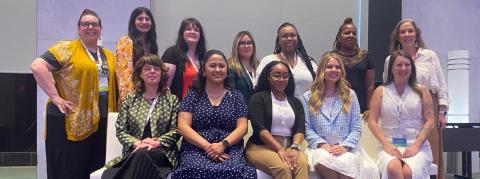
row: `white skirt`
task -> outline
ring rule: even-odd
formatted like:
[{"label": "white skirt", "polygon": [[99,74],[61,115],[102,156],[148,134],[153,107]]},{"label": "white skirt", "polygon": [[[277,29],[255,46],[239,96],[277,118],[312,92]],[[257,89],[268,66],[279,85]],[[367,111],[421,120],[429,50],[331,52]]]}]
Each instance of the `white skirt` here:
[{"label": "white skirt", "polygon": [[[432,161],[432,151],[427,140],[422,146],[419,151],[415,156],[407,158],[402,159],[410,168],[412,172],[412,179],[422,179],[429,178],[429,168]],[[387,167],[389,162],[396,158],[388,154],[380,145],[377,149],[378,153],[376,162],[380,171],[382,175],[382,179],[388,179],[388,174]],[[400,147],[399,149],[402,154],[405,149],[406,148]]]},{"label": "white skirt", "polygon": [[339,156],[335,156],[331,154],[325,150],[320,148],[318,149],[314,149],[308,148],[305,152],[307,156],[309,165],[310,171],[315,171],[315,166],[320,164],[328,168],[350,177],[358,179],[379,179],[380,177],[377,167],[373,161],[359,144],[353,151],[347,152]]}]

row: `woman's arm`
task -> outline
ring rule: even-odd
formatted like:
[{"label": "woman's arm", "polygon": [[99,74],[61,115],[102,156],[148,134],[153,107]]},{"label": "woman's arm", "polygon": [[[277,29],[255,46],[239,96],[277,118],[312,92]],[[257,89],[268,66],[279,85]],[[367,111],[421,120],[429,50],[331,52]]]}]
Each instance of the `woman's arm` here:
[{"label": "woman's arm", "polygon": [[433,105],[432,98],[430,93],[426,88],[422,88],[422,95],[421,99],[422,105],[422,112],[425,122],[422,128],[415,141],[412,145],[413,145],[419,148],[427,139],[433,127],[434,119]]},{"label": "woman's arm", "polygon": [[179,112],[178,123],[178,133],[183,136],[183,139],[192,144],[206,151],[211,144],[194,130],[192,128],[192,118],[193,114],[190,112]]},{"label": "woman's arm", "polygon": [[[311,149],[312,148],[317,148],[319,144],[323,144],[327,143],[325,139],[319,135],[317,133],[314,129],[313,120],[316,120],[312,118],[311,118],[308,104],[309,98],[306,98],[304,95],[303,100],[303,107],[306,114],[305,117],[305,138],[307,141]],[[319,112],[321,111],[316,111]]]},{"label": "woman's arm", "polygon": [[400,152],[391,142],[387,140],[378,125],[378,121],[380,114],[381,109],[382,97],[384,88],[385,87],[381,86],[375,90],[371,100],[368,119],[368,126],[372,133],[378,141],[382,146],[384,150],[392,156],[397,157],[395,158],[400,159],[402,158],[402,154]]},{"label": "woman's arm", "polygon": [[361,119],[360,108],[357,97],[354,91],[352,89],[351,92],[351,100],[350,115],[348,120],[349,122],[349,127],[350,133],[349,133],[344,141],[340,142],[339,146],[344,146],[349,148],[352,149],[356,148],[357,145],[360,140],[362,131],[361,126]]},{"label": "woman's arm", "polygon": [[172,84],[176,69],[176,65],[174,64],[169,63],[165,63],[166,67],[168,68],[168,72],[167,72],[169,77],[167,81],[167,86],[171,88],[172,88]]},{"label": "woman's arm", "polygon": [[73,111],[75,107],[73,103],[65,100],[60,97],[56,88],[55,87],[53,79],[50,72],[54,70],[54,67],[41,58],[37,58],[32,62],[31,67],[32,72],[34,77],[35,78],[37,83],[40,87],[49,97],[54,104],[59,108],[60,112],[64,113]]},{"label": "woman's arm", "polygon": [[368,69],[366,73],[366,78],[367,96],[367,110],[368,108],[368,104],[370,104],[371,99],[373,95],[373,93],[375,89],[375,70],[373,69]]},{"label": "woman's arm", "polygon": [[121,105],[119,113],[117,118],[115,128],[116,126],[116,135],[119,141],[124,147],[129,147],[131,146],[136,149],[139,144],[140,146],[141,140],[130,134],[133,131],[128,131],[134,127],[128,124],[132,123],[137,122],[137,123],[141,121],[128,121],[130,120],[134,120],[129,114],[129,109],[131,104],[133,100],[133,95],[127,95]]},{"label": "woman's arm", "polygon": [[129,62],[133,63],[132,59],[133,44],[129,37],[128,36],[124,36],[117,42],[115,52],[116,59],[115,63],[116,76],[118,83],[118,87],[120,94],[120,98],[119,102],[123,100],[133,87],[134,86],[129,86],[133,84],[131,76],[132,76],[133,68],[134,63],[132,65],[129,70]]}]

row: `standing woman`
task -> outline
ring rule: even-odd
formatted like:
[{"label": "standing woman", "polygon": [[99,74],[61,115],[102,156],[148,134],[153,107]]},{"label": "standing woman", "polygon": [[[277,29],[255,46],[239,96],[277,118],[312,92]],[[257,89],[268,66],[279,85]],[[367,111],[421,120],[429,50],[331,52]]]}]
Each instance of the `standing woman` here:
[{"label": "standing woman", "polygon": [[132,80],[132,73],[134,68],[133,66],[138,60],[140,58],[146,54],[158,54],[158,50],[154,18],[150,10],[145,7],[138,7],[132,11],[129,22],[128,31],[128,35],[120,38],[117,43],[116,50],[116,71],[120,96],[119,104],[129,92],[135,91],[135,86]]},{"label": "standing woman", "polygon": [[345,69],[341,58],[334,52],[328,52],[322,56],[317,73],[317,76],[312,85],[311,90],[304,94],[304,109],[306,113],[305,135],[310,147],[307,151],[311,168],[316,170],[319,176],[330,179],[355,178],[379,178],[378,171],[374,163],[359,144],[361,136],[361,128],[360,109],[355,92],[349,88],[349,84],[345,77]]},{"label": "standing woman", "polygon": [[[443,161],[443,151],[442,128],[444,128],[446,124],[446,112],[448,109],[448,90],[440,63],[438,57],[434,51],[427,49],[421,35],[421,30],[416,24],[414,20],[406,19],[399,22],[391,34],[390,47],[390,51],[402,50],[413,58],[416,68],[416,75],[418,82],[426,87],[432,94],[435,118],[434,127],[428,139],[432,147],[433,159],[433,163],[437,164],[438,168],[438,177],[442,179],[444,174]],[[387,78],[388,70],[389,69],[385,68],[383,77],[384,77],[384,82]],[[385,66],[388,67],[390,56],[388,56],[385,62]]]},{"label": "standing woman", "polygon": [[267,56],[262,59],[257,69],[257,75],[262,71],[266,64],[270,63],[272,61],[282,61],[286,63],[289,67],[293,74],[295,81],[295,97],[302,100],[303,93],[309,90],[311,85],[315,77],[315,72],[317,68],[313,58],[308,55],[298,32],[295,26],[291,23],[285,22],[279,26],[275,43],[275,48],[273,54]]},{"label": "standing woman", "polygon": [[181,150],[178,159],[179,161],[177,167],[172,173],[171,177],[177,179],[201,178],[210,179],[216,178],[220,179],[227,178],[247,178],[251,179],[256,178],[256,170],[246,162],[244,155],[244,145],[243,138],[247,131],[247,108],[240,92],[230,90],[228,79],[228,68],[227,61],[223,53],[217,50],[210,50],[206,54],[203,60],[198,77],[198,83],[194,83],[181,103],[178,121],[178,129],[183,138]]},{"label": "standing woman", "polygon": [[429,178],[429,170],[432,159],[432,153],[429,143],[427,139],[433,127],[434,118],[432,97],[428,89],[423,86],[418,84],[416,80],[416,65],[409,54],[400,50],[392,51],[389,61],[388,68],[388,75],[385,83],[377,88],[374,93],[370,106],[370,113],[368,119],[368,125],[379,144],[378,148],[377,163],[379,169],[382,175],[382,179],[390,178],[401,179],[405,178],[422,179]]},{"label": "standing woman", "polygon": [[231,56],[228,60],[229,70],[229,74],[234,84],[234,88],[241,92],[246,102],[248,102],[250,98],[253,93],[253,84],[255,84],[256,76],[255,71],[258,65],[258,61],[256,57],[256,47],[253,35],[248,31],[239,31],[236,35],[233,41]]},{"label": "standing woman", "polygon": [[294,178],[301,179],[308,179],[308,165],[306,157],[299,147],[304,139],[305,123],[303,106],[299,99],[294,97],[295,84],[293,75],[287,64],[281,61],[273,61],[266,65],[260,74],[258,84],[255,90],[255,94],[251,98],[248,105],[248,116],[251,121],[253,129],[253,134],[248,141],[245,155],[248,161],[257,168],[269,174],[275,179],[290,179]]},{"label": "standing woman", "polygon": [[177,122],[178,98],[170,93],[166,85],[168,77],[167,72],[167,68],[157,55],[152,55],[148,54],[140,58],[135,65],[133,73],[133,80],[136,85],[136,89],[127,95],[122,102],[118,118],[116,122],[116,134],[120,142],[123,146],[123,155],[109,162],[108,166],[113,166],[103,172],[102,178],[154,178],[165,179],[175,164],[178,149],[176,143],[178,139]]},{"label": "standing woman", "polygon": [[343,23],[340,27],[335,39],[333,46],[333,51],[339,55],[345,65],[346,79],[350,84],[352,89],[354,90],[357,95],[360,106],[361,113],[368,112],[368,105],[372,95],[373,95],[375,78],[374,62],[368,58],[368,51],[358,48],[357,37],[357,31],[356,27],[353,22],[352,18],[347,17]]},{"label": "standing woman", "polygon": [[113,53],[102,47],[96,45],[101,33],[101,20],[93,10],[85,9],[77,22],[79,38],[71,41],[60,41],[50,48],[32,63],[31,68],[37,83],[50,98],[47,105],[46,130],[46,153],[48,178],[70,179],[77,178],[83,179],[88,178],[90,173],[103,166],[105,159],[106,123],[108,112],[116,111],[116,91],[114,61]]},{"label": "standing woman", "polygon": [[178,36],[175,45],[167,49],[162,56],[162,60],[165,62],[168,69],[169,78],[167,83],[172,93],[177,96],[180,101],[185,97],[192,82],[197,76],[201,62],[206,50],[206,44],[204,31],[200,23],[197,19],[191,17],[184,19],[181,23],[180,28],[178,32]]}]

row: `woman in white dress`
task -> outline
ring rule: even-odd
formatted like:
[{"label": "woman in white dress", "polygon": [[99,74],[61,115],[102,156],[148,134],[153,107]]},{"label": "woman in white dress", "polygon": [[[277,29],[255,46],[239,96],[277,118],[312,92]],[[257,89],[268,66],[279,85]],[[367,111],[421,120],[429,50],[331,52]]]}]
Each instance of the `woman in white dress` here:
[{"label": "woman in white dress", "polygon": [[[275,43],[275,48],[273,54],[267,56],[262,59],[256,70],[256,74],[260,74],[266,65],[273,61],[282,61],[289,65],[290,70],[292,71],[295,82],[295,97],[302,100],[303,93],[308,91],[315,77],[315,72],[317,67],[313,58],[308,55],[296,27],[292,23],[285,22],[278,27],[277,33],[277,37]],[[258,81],[259,76],[257,76],[256,81]],[[256,82],[255,82],[254,86],[256,86]]]},{"label": "woman in white dress", "polygon": [[[330,179],[365,178],[375,179],[379,177],[379,172],[372,160],[366,154],[358,143],[361,136],[361,120],[360,107],[355,92],[350,88],[345,76],[345,69],[340,56],[333,52],[328,52],[323,55],[319,65],[316,78],[312,85],[311,90],[305,93],[303,98],[306,121],[305,131],[306,139],[309,144],[309,150],[306,151],[309,161],[310,168],[315,169],[319,176]],[[363,174],[370,173],[370,178]]]},{"label": "woman in white dress", "polygon": [[418,84],[416,80],[416,71],[415,64],[411,56],[403,51],[399,50],[393,52],[389,60],[388,69],[388,74],[386,82],[375,90],[370,105],[370,114],[368,120],[368,126],[380,144],[378,148],[377,164],[383,178],[405,178],[422,179],[429,178],[429,167],[432,161],[432,154],[430,146],[427,139],[433,127],[434,118],[432,98],[428,89]]},{"label": "woman in white dress", "polygon": [[[448,90],[438,56],[434,51],[427,49],[425,43],[422,38],[420,29],[412,19],[406,19],[400,21],[392,32],[390,40],[390,51],[398,50],[402,50],[411,55],[416,65],[416,77],[418,82],[426,87],[431,92],[433,100],[435,122],[434,123],[434,127],[428,139],[429,143],[431,144],[433,157],[433,163],[438,164],[438,178],[443,179],[443,166],[442,131],[441,129],[445,127],[447,121],[446,118],[446,112],[448,109]],[[384,81],[386,80],[388,71],[384,69]],[[387,67],[390,56],[386,58],[385,67]]]}]

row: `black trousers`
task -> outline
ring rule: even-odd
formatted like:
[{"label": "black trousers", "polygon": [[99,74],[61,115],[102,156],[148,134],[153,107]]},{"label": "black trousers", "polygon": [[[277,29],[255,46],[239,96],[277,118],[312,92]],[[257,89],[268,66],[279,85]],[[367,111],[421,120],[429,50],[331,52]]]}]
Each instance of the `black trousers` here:
[{"label": "black trousers", "polygon": [[130,153],[126,156],[118,163],[111,167],[105,170],[102,175],[102,179],[161,179],[166,179],[173,167],[170,163],[167,157],[162,149],[157,148],[149,150],[144,149],[140,149],[132,153]]},{"label": "black trousers", "polygon": [[82,141],[71,141],[67,140],[67,135],[65,129],[65,116],[57,115],[47,115],[46,124],[47,137],[45,141],[47,166],[47,177],[50,179],[88,179],[90,174],[94,171],[102,167],[105,163],[106,139],[106,118],[101,118],[99,122],[99,127],[97,131]]}]

